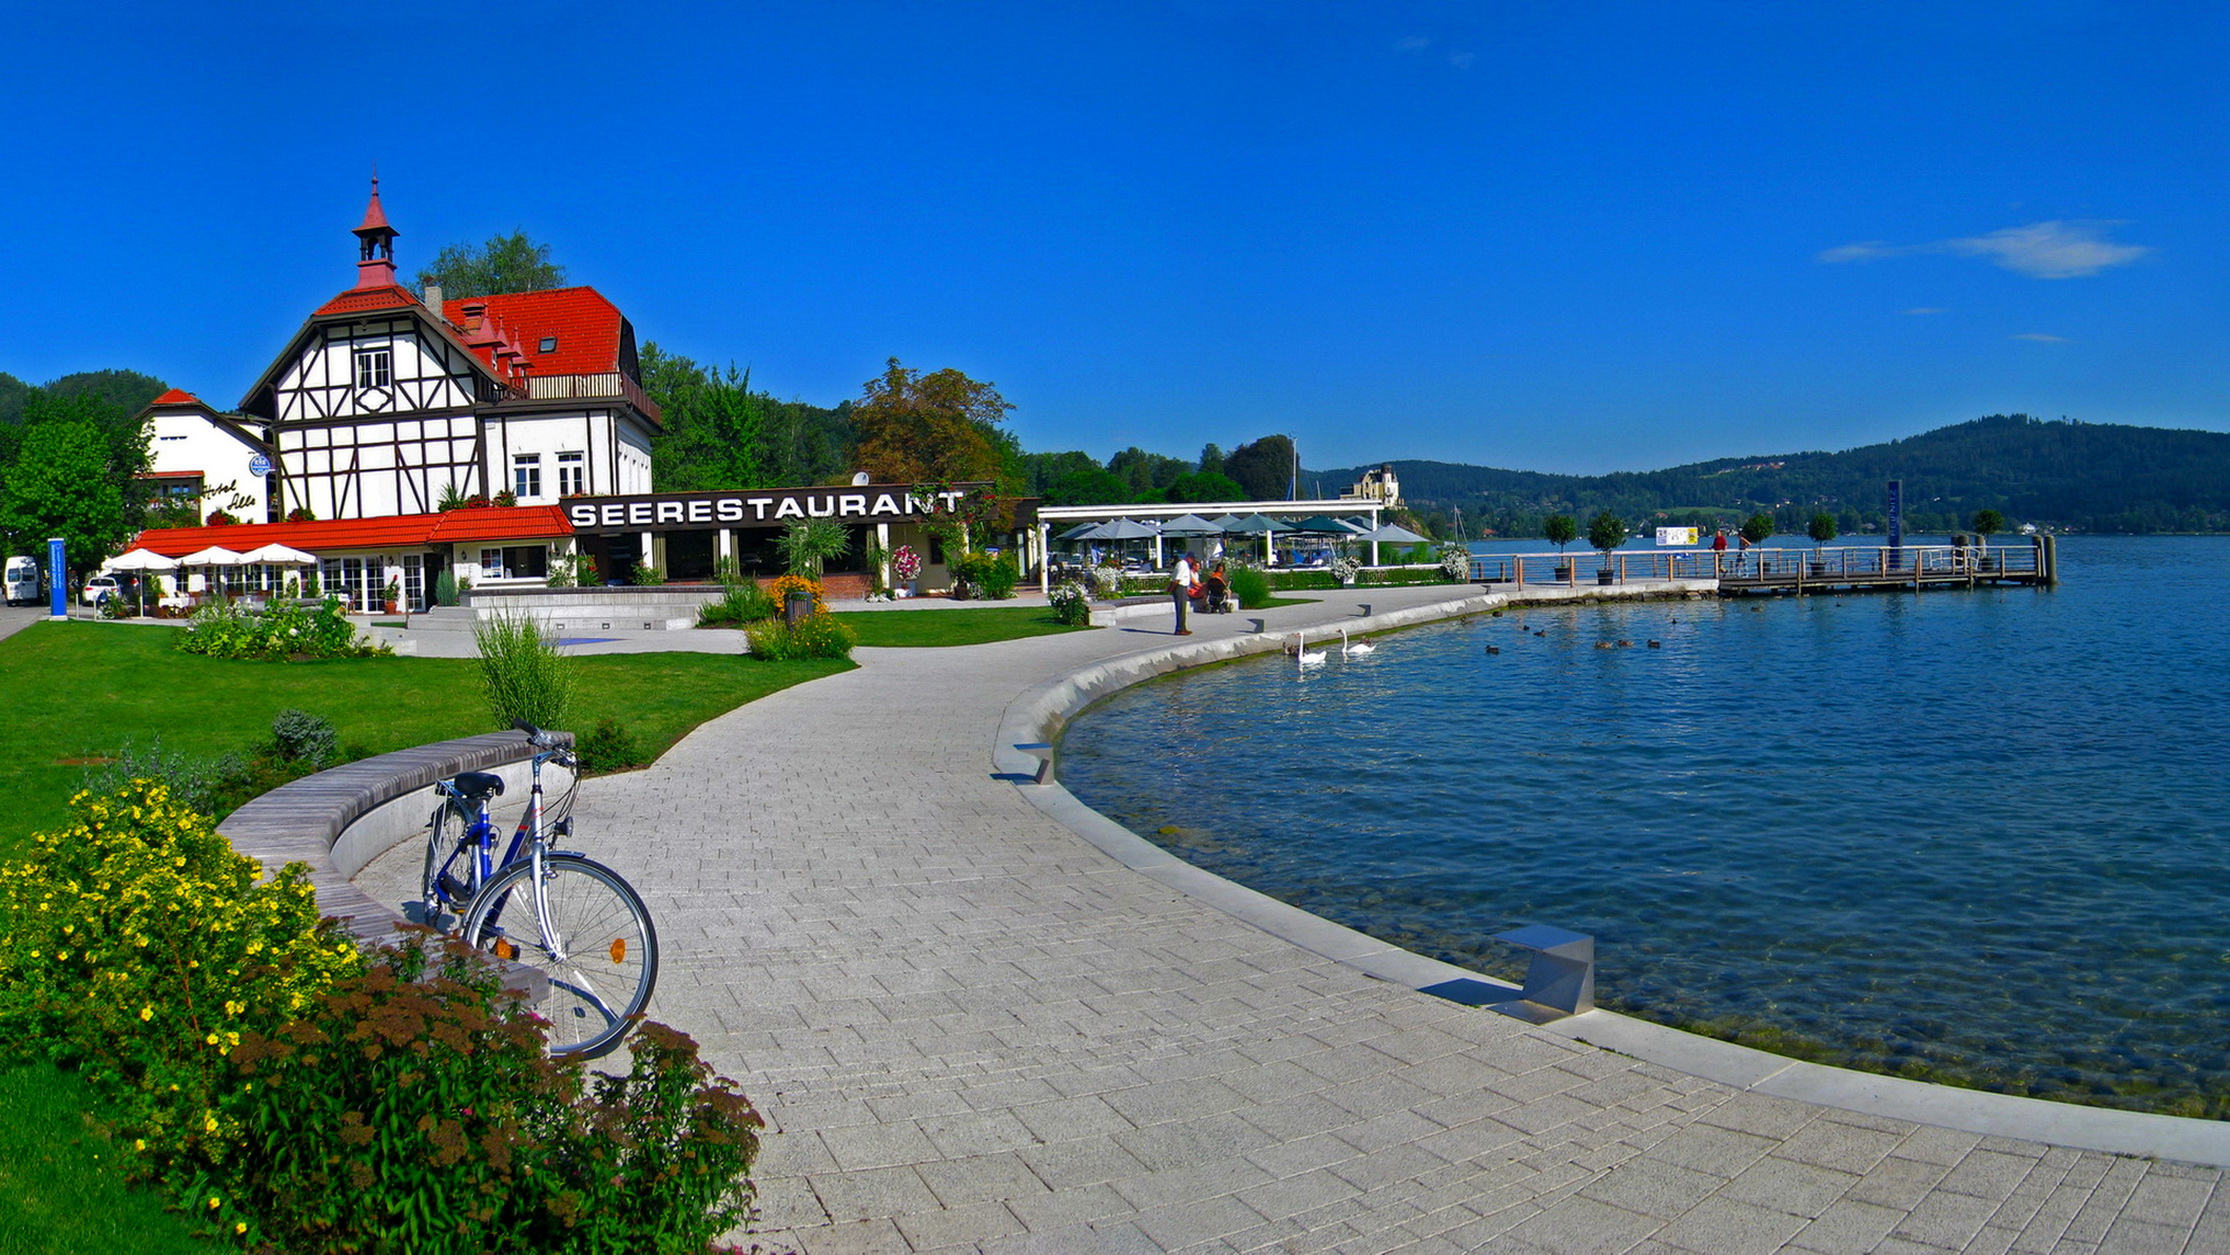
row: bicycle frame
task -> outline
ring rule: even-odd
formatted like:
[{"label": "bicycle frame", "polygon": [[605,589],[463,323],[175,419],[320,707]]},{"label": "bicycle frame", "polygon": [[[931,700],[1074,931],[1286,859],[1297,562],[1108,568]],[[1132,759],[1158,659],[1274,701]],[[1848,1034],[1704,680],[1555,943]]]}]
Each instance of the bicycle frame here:
[{"label": "bicycle frame", "polygon": [[[547,903],[543,895],[543,855],[549,850],[551,833],[542,824],[544,793],[542,770],[544,763],[561,755],[556,751],[536,752],[531,761],[531,781],[527,806],[500,860],[493,857],[496,828],[490,816],[489,797],[483,796],[473,806],[471,817],[457,845],[437,870],[433,887],[444,905],[460,914],[496,873],[521,858],[522,847],[534,864],[535,906],[540,939],[546,947],[562,953],[561,939],[549,936]],[[472,880],[459,886],[464,893],[451,893],[449,874],[458,857],[470,851]],[[464,804],[467,798],[446,779],[434,785],[447,804]]]}]

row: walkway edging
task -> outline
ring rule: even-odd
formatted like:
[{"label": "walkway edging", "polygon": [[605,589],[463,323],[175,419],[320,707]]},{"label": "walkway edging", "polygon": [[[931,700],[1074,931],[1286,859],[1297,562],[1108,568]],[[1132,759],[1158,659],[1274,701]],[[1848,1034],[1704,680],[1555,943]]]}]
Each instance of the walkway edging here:
[{"label": "walkway edging", "polygon": [[[1924,1082],[1797,1060],[1598,1008],[1544,1027],[1557,1035],[1741,1089],[1864,1114],[1974,1133],[2107,1152],[2230,1168],[2230,1122],[2076,1105]],[[1074,715],[1112,693],[1159,676],[1283,649],[1285,633],[1265,632],[1240,637],[1178,643],[1107,659],[1028,689],[1006,707],[992,756],[995,769],[1040,811],[1119,863],[1302,949],[1413,990],[1459,978],[1513,989],[1507,982],[1402,949],[1188,863],[1082,803],[1049,772],[1042,783],[1035,781],[1040,758],[1016,746],[1055,742]],[[1351,633],[1382,631],[1489,612],[1503,606],[1696,595],[1687,587],[1509,590],[1357,618],[1327,620],[1300,630],[1346,627]]]}]

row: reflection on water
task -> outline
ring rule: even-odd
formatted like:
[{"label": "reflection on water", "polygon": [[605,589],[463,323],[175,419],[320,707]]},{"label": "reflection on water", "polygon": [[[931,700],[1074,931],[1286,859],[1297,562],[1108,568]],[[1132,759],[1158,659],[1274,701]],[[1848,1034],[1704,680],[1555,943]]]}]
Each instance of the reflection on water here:
[{"label": "reflection on water", "polygon": [[1200,865],[1396,943],[1468,965],[1515,971],[1487,937],[1523,922],[1546,922],[1597,934],[1604,1002],[1654,1017],[1831,1042],[1859,1065],[1919,1072],[1948,1066],[1980,1085],[2191,1111],[2205,1092],[2230,1097],[2230,883],[2223,840],[2230,804],[2216,719],[2230,707],[2230,539],[2076,538],[2062,541],[2062,587],[1523,609],[1381,637],[1381,649],[1304,673],[1277,656],[1176,677],[1123,692],[1078,720],[1063,741],[1060,776],[1085,801]]}]

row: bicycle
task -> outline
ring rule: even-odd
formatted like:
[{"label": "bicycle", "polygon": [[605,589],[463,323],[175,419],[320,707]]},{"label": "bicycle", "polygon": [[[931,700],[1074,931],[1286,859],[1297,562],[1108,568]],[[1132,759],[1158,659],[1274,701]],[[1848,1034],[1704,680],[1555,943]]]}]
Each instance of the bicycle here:
[{"label": "bicycle", "polygon": [[571,809],[580,781],[578,772],[546,816],[542,772],[545,762],[576,769],[575,755],[523,720],[515,726],[534,748],[528,805],[500,860],[493,857],[496,829],[488,814],[491,800],[505,792],[502,777],[486,772],[465,772],[434,784],[441,801],[430,818],[422,886],[425,923],[440,928],[445,914],[459,917],[458,935],[475,949],[543,971],[550,991],[539,1012],[547,1024],[552,1056],[593,1060],[613,1051],[640,1014],[654,989],[659,959],[656,931],[641,897],[618,873],[578,852],[553,849],[553,840],[572,835]]}]

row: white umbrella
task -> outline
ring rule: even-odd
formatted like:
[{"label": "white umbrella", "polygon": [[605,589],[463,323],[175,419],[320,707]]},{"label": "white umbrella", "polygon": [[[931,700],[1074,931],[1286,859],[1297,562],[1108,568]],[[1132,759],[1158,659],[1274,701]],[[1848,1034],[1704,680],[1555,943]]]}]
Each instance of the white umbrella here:
[{"label": "white umbrella", "polygon": [[[106,564],[107,569],[147,573],[174,570],[180,565],[177,561],[159,553],[143,548],[135,548],[119,556]],[[139,609],[143,617],[146,581],[145,577],[139,583]]]},{"label": "white umbrella", "polygon": [[274,541],[239,556],[240,562],[247,564],[295,565],[317,565],[318,559],[313,555]]},{"label": "white umbrella", "polygon": [[179,561],[180,568],[211,568],[237,566],[241,564],[244,555],[221,546],[210,546],[182,557]]}]

